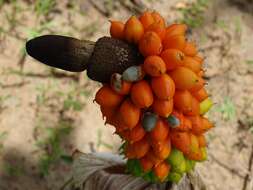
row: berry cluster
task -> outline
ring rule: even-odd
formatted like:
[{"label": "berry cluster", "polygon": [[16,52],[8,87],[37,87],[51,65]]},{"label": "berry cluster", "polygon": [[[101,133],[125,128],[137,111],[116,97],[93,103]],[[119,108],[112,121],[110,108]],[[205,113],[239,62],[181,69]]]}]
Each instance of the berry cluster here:
[{"label": "berry cluster", "polygon": [[106,123],[113,125],[116,129],[115,133],[119,135],[124,141],[123,148],[124,155],[128,159],[127,164],[127,171],[137,176],[141,176],[148,181],[157,182],[171,181],[178,182],[184,173],[188,172],[193,169],[196,161],[202,161],[206,159],[206,141],[204,135],[206,131],[214,126],[204,115],[212,105],[204,86],[205,82],[203,78],[204,71],[202,68],[203,58],[199,56],[196,48],[195,43],[186,40],[185,34],[188,26],[181,24],[174,24],[166,26],[165,21],[158,12],[145,12],[138,18],[132,15],[125,24],[119,21],[111,21],[110,33],[113,38],[119,39],[136,45],[144,58],[143,62],[130,67],[122,73],[116,73],[112,75],[110,84],[103,84],[96,94],[95,100],[100,106],[103,115],[106,119]]}]

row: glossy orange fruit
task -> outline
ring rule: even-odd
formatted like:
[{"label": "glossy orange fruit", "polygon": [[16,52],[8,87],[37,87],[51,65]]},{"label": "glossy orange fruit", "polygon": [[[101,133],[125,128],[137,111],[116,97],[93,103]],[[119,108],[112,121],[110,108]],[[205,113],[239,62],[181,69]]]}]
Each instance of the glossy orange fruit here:
[{"label": "glossy orange fruit", "polygon": [[109,86],[105,85],[104,86],[100,88],[97,92],[95,97],[95,101],[101,106],[110,107],[115,107],[119,105],[122,101],[124,97],[118,94],[112,90]]},{"label": "glossy orange fruit", "polygon": [[111,37],[118,39],[124,39],[124,23],[123,23],[120,21],[109,21],[111,22],[110,31]]},{"label": "glossy orange fruit", "polygon": [[192,92],[196,92],[200,90],[202,88],[203,88],[206,82],[205,81],[202,77],[198,77],[198,79],[196,80],[198,80],[196,84],[191,88],[189,90]]},{"label": "glossy orange fruit", "polygon": [[168,49],[166,50],[161,53],[161,57],[165,63],[166,65],[167,70],[169,70],[169,71],[174,69],[179,66],[181,66],[183,63],[184,58],[184,54],[179,50],[175,49]]},{"label": "glossy orange fruit", "polygon": [[150,171],[153,167],[153,162],[146,156],[142,158],[141,157],[140,162],[141,166],[144,172],[146,172]]},{"label": "glossy orange fruit", "polygon": [[193,116],[195,116],[200,114],[200,105],[198,100],[194,97],[192,97],[192,103],[191,110],[187,112],[183,113],[186,115]]},{"label": "glossy orange fruit", "polygon": [[131,101],[132,100],[126,99],[122,104],[120,107],[119,111],[121,119],[122,119],[123,123],[131,129],[131,128],[135,127],[138,123],[140,119],[140,116],[141,112],[139,108],[134,105]]},{"label": "glossy orange fruit", "polygon": [[186,154],[190,152],[190,136],[188,132],[181,132],[175,131],[171,131],[170,135],[172,146],[173,146],[184,153],[185,154]]},{"label": "glossy orange fruit", "polygon": [[149,56],[145,59],[143,67],[145,72],[149,75],[155,77],[160,76],[160,75],[165,73],[166,71],[166,65],[162,58],[159,56]]},{"label": "glossy orange fruit", "polygon": [[145,156],[149,150],[150,148],[150,146],[146,138],[143,138],[143,139],[132,144],[133,148],[134,146],[135,155],[136,153],[136,158],[140,159],[141,158]]},{"label": "glossy orange fruit", "polygon": [[197,50],[196,45],[194,42],[187,42],[186,41],[185,46],[183,50],[184,54],[188,56],[195,56],[197,54]]},{"label": "glossy orange fruit", "polygon": [[168,37],[178,35],[182,35],[184,36],[187,30],[187,25],[183,24],[174,24],[170,25],[168,28],[167,26],[166,32],[166,36]]},{"label": "glossy orange fruit", "polygon": [[184,48],[186,41],[185,36],[183,35],[174,35],[172,36],[165,34],[165,36],[163,40],[163,48],[166,49],[177,49],[182,51]]},{"label": "glossy orange fruit", "polygon": [[132,85],[131,92],[131,99],[132,101],[137,107],[142,108],[147,108],[152,105],[153,101],[153,94],[150,86],[147,81],[143,80],[142,80],[138,82],[137,82]]},{"label": "glossy orange fruit", "polygon": [[161,26],[161,27],[165,28],[166,27],[166,23],[164,19],[158,12],[154,11],[151,13],[154,19],[155,23],[159,23]]},{"label": "glossy orange fruit", "polygon": [[191,57],[187,56],[185,56],[183,62],[182,61],[182,66],[186,67],[190,69],[197,74],[201,71],[201,64],[197,61]]},{"label": "glossy orange fruit", "polygon": [[132,84],[131,82],[124,81],[121,76],[120,74],[116,73],[111,76],[110,85],[113,90],[118,94],[122,95],[126,95],[129,94]]},{"label": "glossy orange fruit", "polygon": [[195,92],[192,92],[192,95],[200,102],[206,99],[207,97],[208,99],[208,94],[206,90],[204,89],[206,88],[201,88],[201,89]]},{"label": "glossy orange fruit", "polygon": [[175,85],[173,81],[169,75],[168,74],[164,74],[158,77],[153,77],[151,80],[151,86],[153,91],[157,98],[163,100],[167,100],[171,99],[174,95],[175,91]]},{"label": "glossy orange fruit", "polygon": [[150,136],[152,140],[160,141],[164,141],[167,137],[167,136],[169,133],[169,128],[168,124],[161,119],[158,119],[158,120],[156,124],[154,129],[150,132]]},{"label": "glossy orange fruit", "polygon": [[179,110],[183,112],[184,113],[186,113],[192,110],[192,100],[193,98],[191,94],[188,90],[177,90],[176,89],[175,94],[173,98],[175,107]]},{"label": "glossy orange fruit", "polygon": [[195,84],[196,85],[198,81],[198,77],[193,71],[188,68],[180,66],[181,67],[176,68],[176,69],[169,73],[174,82],[177,89],[183,90],[187,90],[193,88]]},{"label": "glossy orange fruit", "polygon": [[201,147],[206,147],[207,145],[205,137],[202,133],[201,135],[199,135],[197,136],[200,148]]},{"label": "glossy orange fruit", "polygon": [[146,31],[151,31],[157,33],[161,40],[163,40],[165,36],[166,31],[164,26],[157,22],[154,23],[147,28]]},{"label": "glossy orange fruit", "polygon": [[145,30],[156,21],[154,19],[151,12],[145,11],[147,12],[142,13],[142,14],[139,18],[139,19],[142,24],[144,28],[144,30]]},{"label": "glossy orange fruit", "polygon": [[162,49],[162,45],[160,37],[155,32],[149,31],[145,33],[140,40],[139,45],[139,50],[142,55],[146,57],[152,55],[159,55],[161,53]]},{"label": "glossy orange fruit", "polygon": [[162,117],[167,117],[172,113],[173,107],[173,99],[167,100],[161,100],[156,98],[153,103],[152,106],[154,112],[158,115]]},{"label": "glossy orange fruit", "polygon": [[125,24],[124,30],[124,34],[125,38],[128,42],[137,44],[140,40],[142,37],[144,33],[144,29],[142,24],[139,20],[139,19],[134,16],[131,16]]},{"label": "glossy orange fruit", "polygon": [[132,129],[130,131],[129,135],[129,139],[130,143],[136,142],[140,140],[144,137],[146,133],[144,129],[140,123]]},{"label": "glossy orange fruit", "polygon": [[158,177],[161,182],[165,180],[168,175],[170,171],[170,166],[167,162],[163,162],[161,163],[156,166],[155,166],[153,170],[156,176]]}]

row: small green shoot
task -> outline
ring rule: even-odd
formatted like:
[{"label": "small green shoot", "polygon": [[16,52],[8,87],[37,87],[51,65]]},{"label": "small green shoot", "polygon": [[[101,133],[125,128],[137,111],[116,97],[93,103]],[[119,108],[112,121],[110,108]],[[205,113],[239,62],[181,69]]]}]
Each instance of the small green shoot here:
[{"label": "small green shoot", "polygon": [[59,161],[62,160],[69,163],[71,162],[70,157],[67,157],[62,147],[61,146],[64,141],[64,138],[70,134],[73,128],[72,124],[68,122],[64,121],[60,121],[55,127],[51,128],[46,128],[47,136],[46,138],[41,140],[37,142],[37,145],[45,150],[44,154],[42,155],[40,159],[39,164],[40,173],[44,176],[48,175],[50,170],[51,166],[55,164]]},{"label": "small green shoot", "polygon": [[56,5],[56,1],[54,0],[36,0],[35,5],[35,12],[39,15],[46,15],[50,13],[55,6]]},{"label": "small green shoot", "polygon": [[236,108],[234,104],[230,98],[229,97],[225,97],[224,100],[224,101],[221,105],[220,107],[216,108],[216,112],[217,111],[221,113],[223,118],[227,121],[232,120],[234,117],[235,119],[236,113]]},{"label": "small green shoot", "polygon": [[197,0],[196,2],[191,4],[185,8],[178,9],[182,12],[183,16],[183,19],[180,21],[186,24],[192,28],[194,28],[202,26],[205,18],[204,15],[205,11],[206,11],[209,5],[209,0]]},{"label": "small green shoot", "polygon": [[246,63],[250,65],[253,65],[253,60],[246,60]]},{"label": "small green shoot", "polygon": [[24,168],[22,166],[16,165],[9,163],[5,163],[4,168],[6,175],[10,177],[17,177],[21,176],[24,172]]},{"label": "small green shoot", "polygon": [[219,28],[220,28],[226,32],[228,32],[229,28],[227,23],[225,23],[227,22],[223,20],[219,20],[216,22],[216,26]]},{"label": "small green shoot", "polygon": [[0,153],[1,151],[2,150],[4,146],[3,147],[3,142],[6,138],[8,134],[9,133],[5,131],[1,133],[0,134]]}]

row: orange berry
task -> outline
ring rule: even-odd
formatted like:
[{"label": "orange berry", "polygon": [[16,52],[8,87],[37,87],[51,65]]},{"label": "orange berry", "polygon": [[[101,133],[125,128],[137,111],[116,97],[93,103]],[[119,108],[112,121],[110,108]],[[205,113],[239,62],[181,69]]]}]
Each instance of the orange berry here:
[{"label": "orange berry", "polygon": [[171,151],[171,143],[169,138],[167,138],[162,144],[161,148],[159,149],[157,149],[153,148],[153,150],[155,154],[158,158],[162,160],[166,159],[169,155]]},{"label": "orange berry", "polygon": [[166,32],[166,36],[168,37],[178,35],[182,35],[184,36],[186,32],[187,28],[187,25],[183,24],[174,24],[170,25],[168,28],[167,26]]},{"label": "orange berry", "polygon": [[[187,132],[192,129],[192,125],[190,120],[185,117],[181,112],[174,110],[170,116],[171,118],[171,116],[175,117],[180,121],[178,126],[174,127],[173,126],[171,130],[174,131],[176,131]],[[169,124],[170,126],[170,123]]]},{"label": "orange berry", "polygon": [[176,90],[175,94],[173,98],[175,107],[179,110],[183,112],[184,113],[191,111],[192,107],[192,98],[193,98],[190,92],[186,90]]},{"label": "orange berry", "polygon": [[203,117],[200,118],[202,118],[203,132],[205,132],[214,127],[213,123],[210,122],[207,118]]},{"label": "orange berry", "polygon": [[154,19],[155,23],[159,23],[164,29],[166,26],[166,24],[164,19],[158,12],[154,11],[151,13]]},{"label": "orange berry", "polygon": [[170,165],[165,162],[163,162],[154,167],[154,172],[157,177],[158,177],[161,182],[163,182],[166,178],[168,175],[170,171]]},{"label": "orange berry", "polygon": [[195,92],[192,92],[192,95],[200,102],[204,100],[208,97],[207,90],[206,92],[205,88],[201,88],[201,89]]},{"label": "orange berry", "polygon": [[172,145],[173,146],[180,150],[181,151],[185,154],[189,153],[190,149],[190,136],[188,132],[184,132],[172,131],[170,134],[171,141]]},{"label": "orange berry", "polygon": [[190,120],[188,118],[184,117],[183,120],[183,124],[186,129],[191,130],[192,128],[192,124]]},{"label": "orange berry", "polygon": [[200,63],[201,64],[203,64],[204,59],[198,55],[196,55],[192,58],[194,59]]},{"label": "orange berry", "polygon": [[151,32],[149,31],[145,33],[140,40],[139,45],[139,50],[143,56],[148,57],[146,56],[155,55],[159,55],[162,50],[162,45],[160,37],[154,32]]},{"label": "orange berry", "polygon": [[140,159],[141,158],[145,156],[149,150],[150,148],[150,146],[147,140],[145,139],[147,138],[143,138],[143,139],[139,141],[132,144],[133,145],[136,156],[136,158]]},{"label": "orange berry", "polygon": [[136,158],[135,149],[134,151],[134,146],[130,144],[127,144],[125,150],[125,154],[128,159],[132,159]]},{"label": "orange berry", "polygon": [[203,155],[200,148],[195,152],[190,152],[185,155],[188,159],[196,161],[202,161],[203,159]]},{"label": "orange berry", "polygon": [[164,39],[166,30],[165,30],[164,26],[157,22],[154,23],[147,28],[146,31],[151,31],[157,33],[161,40],[162,40]]},{"label": "orange berry", "polygon": [[161,57],[164,61],[166,65],[167,70],[172,70],[181,65],[182,65],[184,59],[184,55],[180,50],[174,49],[168,49],[166,50],[161,53]]},{"label": "orange berry", "polygon": [[144,33],[144,29],[142,24],[139,20],[139,19],[134,16],[131,16],[126,23],[124,28],[124,32],[125,38],[128,42],[137,44],[140,40]]},{"label": "orange berry", "polygon": [[119,110],[121,118],[124,124],[130,128],[130,129],[134,127],[138,124],[140,117],[140,113],[141,113],[140,109],[133,104],[129,99],[126,99],[121,105]]},{"label": "orange berry", "polygon": [[174,95],[175,91],[175,85],[173,81],[169,75],[165,74],[161,75],[162,76],[152,78],[151,82],[151,86],[154,93],[157,97],[159,99],[163,100],[167,100],[171,99]]},{"label": "orange berry", "polygon": [[185,67],[179,66],[181,67],[176,68],[176,69],[169,73],[174,82],[177,89],[183,90],[187,90],[192,88],[198,82],[198,78],[196,74],[192,71],[189,69]]},{"label": "orange berry", "polygon": [[140,140],[144,137],[146,133],[141,124],[140,123],[136,126],[131,130],[130,129],[129,137],[130,143],[136,142]]},{"label": "orange berry", "polygon": [[110,107],[115,107],[119,105],[122,101],[124,97],[118,94],[112,90],[109,86],[105,85],[104,86],[100,88],[97,92],[95,97],[95,101],[101,106]]},{"label": "orange berry", "polygon": [[165,100],[155,99],[153,105],[152,104],[153,111],[157,114],[162,117],[168,117],[171,113],[173,109],[173,99],[167,100]]},{"label": "orange berry", "polygon": [[204,132],[202,119],[201,118],[198,114],[197,116],[188,116],[187,118],[191,121],[192,125],[192,132],[197,135],[200,135]]},{"label": "orange berry", "polygon": [[198,73],[201,71],[201,64],[197,61],[191,57],[187,56],[185,56],[184,60],[182,62],[182,66],[186,67],[190,69],[197,74]]},{"label": "orange berry", "polygon": [[164,141],[169,133],[169,127],[162,119],[158,119],[157,123],[156,124],[154,129],[150,132],[150,136],[152,140],[163,141]]},{"label": "orange berry", "polygon": [[193,42],[186,42],[185,46],[183,50],[184,54],[188,56],[195,56],[197,53],[196,44]]},{"label": "orange berry", "polygon": [[132,101],[137,107],[142,108],[146,108],[152,105],[153,101],[153,96],[152,91],[147,81],[144,80],[134,83],[131,90],[131,99]]},{"label": "orange berry", "polygon": [[111,80],[110,84],[112,89],[117,93],[121,95],[125,95],[129,94],[131,87],[132,84],[133,83],[129,82],[123,80],[121,75],[117,73],[115,73],[111,76]]},{"label": "orange berry", "polygon": [[146,12],[143,13],[139,18],[140,22],[141,22],[144,28],[145,31],[150,25],[152,25],[155,21],[151,13],[146,11]]},{"label": "orange berry", "polygon": [[193,87],[189,89],[191,93],[192,92],[196,92],[200,90],[200,89],[204,87],[205,83],[205,80],[203,78],[199,77],[198,77],[198,81]]},{"label": "orange berry", "polygon": [[155,77],[160,76],[160,75],[165,73],[166,71],[166,66],[164,62],[161,58],[162,57],[157,56],[153,55],[155,56],[149,56],[145,59],[143,67],[145,72],[151,76]]},{"label": "orange berry", "polygon": [[123,23],[119,21],[109,21],[111,22],[110,31],[111,37],[118,39],[124,39],[124,23]]},{"label": "orange berry", "polygon": [[199,78],[200,77],[203,77],[205,73],[204,70],[200,70],[198,73]]},{"label": "orange berry", "polygon": [[162,162],[162,160],[160,159],[155,155],[153,150],[151,149],[150,149],[146,156],[153,164],[155,166]]},{"label": "orange berry", "polygon": [[116,127],[116,133],[123,139],[127,141],[129,141],[129,139],[130,131],[128,130],[118,130],[118,127]]},{"label": "orange berry", "polygon": [[191,116],[198,115],[200,114],[200,105],[198,100],[194,97],[192,97],[192,101],[191,110],[187,112],[186,112],[183,114]]},{"label": "orange berry", "polygon": [[207,145],[205,137],[202,133],[201,135],[199,135],[197,136],[199,144],[199,147],[206,147]]},{"label": "orange berry", "polygon": [[186,40],[184,35],[179,35],[169,36],[165,34],[165,36],[163,40],[163,47],[165,50],[168,49],[174,49],[183,50],[184,46],[185,46],[185,42]]},{"label": "orange berry", "polygon": [[153,166],[153,162],[146,156],[142,158],[141,157],[140,162],[141,166],[144,172],[147,172],[151,170]]},{"label": "orange berry", "polygon": [[113,116],[114,118],[115,110],[116,112],[115,108],[111,107],[100,106],[101,111],[103,118],[105,117],[107,119],[111,120],[112,118]]}]

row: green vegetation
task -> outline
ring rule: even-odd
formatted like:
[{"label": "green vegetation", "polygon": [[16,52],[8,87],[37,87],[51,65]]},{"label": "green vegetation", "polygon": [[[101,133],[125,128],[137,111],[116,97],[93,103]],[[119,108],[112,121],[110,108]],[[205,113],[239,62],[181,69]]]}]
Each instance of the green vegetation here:
[{"label": "green vegetation", "polygon": [[4,172],[7,176],[12,177],[16,177],[20,176],[24,173],[24,169],[21,165],[17,165],[9,163],[5,163],[4,168]]},{"label": "green vegetation", "polygon": [[55,6],[56,5],[56,1],[54,0],[36,0],[35,5],[35,12],[39,15],[46,15],[50,13]]},{"label": "green vegetation", "polygon": [[202,26],[205,18],[204,14],[207,9],[209,4],[209,0],[197,0],[196,2],[191,4],[185,8],[178,9],[182,12],[183,16],[183,19],[180,21],[188,25],[189,27],[194,28]]},{"label": "green vegetation", "polygon": [[221,113],[224,120],[225,119],[226,121],[234,119],[236,115],[236,108],[234,104],[230,98],[229,97],[225,97],[223,103],[219,106],[221,107],[217,107],[216,110],[217,111]]},{"label": "green vegetation", "polygon": [[3,147],[3,143],[6,138],[8,134],[9,133],[5,131],[1,133],[0,134],[0,153],[1,151],[2,150],[4,146]]},{"label": "green vegetation", "polygon": [[38,140],[37,145],[38,147],[43,149],[44,151],[39,161],[39,167],[40,173],[44,176],[48,175],[51,166],[59,162],[62,160],[66,162],[71,162],[71,157],[66,155],[63,148],[62,147],[64,140],[71,132],[73,128],[72,124],[70,122],[64,121],[60,121],[57,125],[51,128],[52,127],[39,126],[39,128],[44,128],[45,131],[47,135],[43,138]]}]

